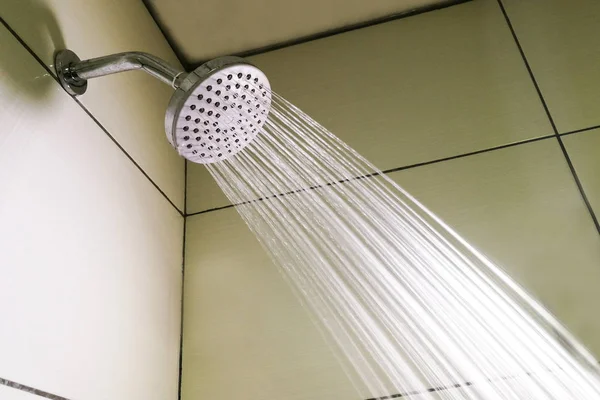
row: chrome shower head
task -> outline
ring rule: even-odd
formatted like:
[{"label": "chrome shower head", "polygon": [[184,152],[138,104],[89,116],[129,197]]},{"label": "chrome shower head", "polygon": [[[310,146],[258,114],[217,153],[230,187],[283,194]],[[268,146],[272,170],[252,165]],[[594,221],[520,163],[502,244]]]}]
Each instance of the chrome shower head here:
[{"label": "chrome shower head", "polygon": [[269,81],[262,71],[238,57],[222,57],[207,62],[185,77],[171,99],[166,113],[165,126],[168,140],[176,148],[180,155],[193,162],[205,164],[224,160],[236,154],[248,145],[257,135],[268,117],[271,101],[271,95]]},{"label": "chrome shower head", "polygon": [[55,66],[59,80],[67,92],[75,96],[85,93],[88,79],[125,71],[140,69],[169,84],[176,90],[170,101],[166,112],[165,125],[167,139],[180,155],[192,162],[206,164],[221,161],[233,156],[252,142],[266,121],[271,107],[271,93],[269,81],[262,71],[241,58],[235,57],[223,57],[212,60],[200,66],[189,74],[171,67],[162,60],[145,53],[135,52],[123,53],[82,61],[70,50],[63,50],[56,53]]}]

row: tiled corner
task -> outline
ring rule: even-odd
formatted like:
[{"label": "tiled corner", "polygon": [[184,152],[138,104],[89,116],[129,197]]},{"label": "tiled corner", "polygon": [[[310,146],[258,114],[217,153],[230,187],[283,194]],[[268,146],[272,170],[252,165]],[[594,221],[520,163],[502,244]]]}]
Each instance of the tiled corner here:
[{"label": "tiled corner", "polygon": [[[66,0],[8,0],[3,2],[0,15],[53,71],[53,56],[57,50],[68,48],[76,52],[82,59],[96,57],[124,51],[145,51],[164,59],[175,66],[179,64],[174,54],[141,1],[88,1]],[[164,129],[164,118],[167,105],[173,91],[171,87],[140,71],[136,71],[89,80],[88,91],[79,99],[181,211],[184,206],[184,162],[166,140]]]},{"label": "tiled corner", "polygon": [[600,125],[600,3],[596,0],[535,0],[531,1],[515,0],[502,0],[506,10],[558,129],[562,133]]},{"label": "tiled corner", "polygon": [[182,391],[182,400],[220,398],[226,393],[228,398],[251,399],[351,399],[360,400],[333,353],[279,272],[235,210],[231,208],[187,218],[185,283],[184,294],[184,345]]},{"label": "tiled corner", "polygon": [[179,349],[183,218],[87,115],[4,27],[0,25],[0,164],[0,301],[2,308],[0,331],[0,377],[71,399],[167,399],[176,397]]},{"label": "tiled corner", "polygon": [[454,228],[468,241],[495,261],[538,299],[586,345],[596,356],[600,358],[600,320],[594,317],[600,297],[597,287],[600,280],[600,238],[578,190],[556,139],[552,138],[536,142],[393,173],[389,175]]},{"label": "tiled corner", "polygon": [[600,129],[564,136],[562,139],[581,183],[584,191],[592,207],[597,218],[600,218]]},{"label": "tiled corner", "polygon": [[189,162],[187,170],[187,213],[192,214],[212,209],[226,206],[230,204],[229,200],[212,177],[210,172],[202,165]]},{"label": "tiled corner", "polygon": [[[322,39],[252,57],[251,61],[266,72],[275,90],[302,109],[383,170],[429,161],[551,134],[552,130],[507,24],[495,0],[479,0]],[[195,212],[228,204],[223,195],[211,193],[216,187],[202,166],[190,165],[188,172],[188,212]]]},{"label": "tiled corner", "polygon": [[[438,0],[380,0],[369,2],[352,0],[341,3],[316,0],[288,1],[266,0],[259,6],[254,2],[236,2],[219,4],[208,8],[204,2],[195,2],[160,0],[151,0],[151,4],[156,10],[162,24],[174,40],[186,59],[193,63],[229,54],[234,54],[312,35],[362,22],[428,6],[442,2]],[[222,21],[226,21],[227,25],[235,28],[235,34],[213,34]]]}]

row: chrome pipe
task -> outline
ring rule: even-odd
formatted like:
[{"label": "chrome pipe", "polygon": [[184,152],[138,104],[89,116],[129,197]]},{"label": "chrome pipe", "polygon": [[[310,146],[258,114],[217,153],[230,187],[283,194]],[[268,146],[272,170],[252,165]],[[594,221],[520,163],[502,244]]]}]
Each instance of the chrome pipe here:
[{"label": "chrome pipe", "polygon": [[177,89],[187,74],[183,71],[173,67],[163,60],[150,54],[139,52],[128,52],[115,54],[81,61],[72,51],[64,50],[57,53],[55,60],[55,67],[60,81],[64,88],[71,94],[76,96],[83,94],[87,88],[87,80],[112,74],[135,70],[141,70],[166,83]]},{"label": "chrome pipe", "polygon": [[140,69],[168,84],[173,85],[176,78],[183,72],[170,66],[163,60],[149,54],[141,52],[126,52],[85,60],[70,66],[71,73],[79,79],[85,80],[121,72]]}]

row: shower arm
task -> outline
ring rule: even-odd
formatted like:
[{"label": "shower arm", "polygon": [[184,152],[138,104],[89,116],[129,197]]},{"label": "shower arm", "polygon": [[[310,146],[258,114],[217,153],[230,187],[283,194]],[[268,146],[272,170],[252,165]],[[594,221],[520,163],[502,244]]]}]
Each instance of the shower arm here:
[{"label": "shower arm", "polygon": [[117,73],[134,70],[142,70],[165,83],[177,89],[187,74],[183,71],[173,67],[163,60],[147,53],[141,52],[125,52],[81,61],[76,54],[69,50],[62,50],[57,53],[55,59],[55,67],[61,84],[70,95],[78,96],[86,92],[87,86],[86,80]]}]

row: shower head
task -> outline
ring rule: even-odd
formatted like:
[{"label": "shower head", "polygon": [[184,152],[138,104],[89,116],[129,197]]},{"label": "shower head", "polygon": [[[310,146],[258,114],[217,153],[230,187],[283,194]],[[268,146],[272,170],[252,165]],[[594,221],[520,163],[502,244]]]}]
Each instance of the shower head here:
[{"label": "shower head", "polygon": [[165,124],[168,140],[184,158],[197,163],[211,163],[231,157],[248,145],[257,135],[266,120],[270,109],[271,97],[269,81],[262,71],[238,57],[221,57],[205,63],[186,76],[172,97],[167,110]]},{"label": "shower head", "polygon": [[221,57],[207,62],[188,74],[171,67],[162,60],[145,53],[135,52],[123,53],[82,61],[72,52],[67,49],[58,52],[55,58],[55,66],[59,80],[67,92],[76,97],[86,92],[88,79],[125,71],[140,69],[171,85],[175,90],[166,111],[165,128],[168,141],[184,158],[196,163],[207,164],[227,159],[242,150],[256,138],[267,119],[271,105],[271,93],[269,81],[263,72],[253,65],[239,57]]}]

